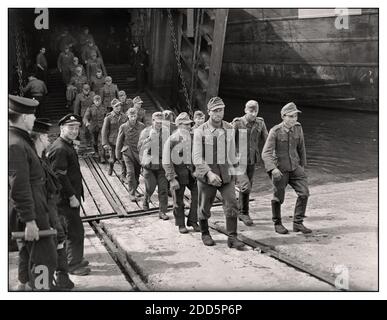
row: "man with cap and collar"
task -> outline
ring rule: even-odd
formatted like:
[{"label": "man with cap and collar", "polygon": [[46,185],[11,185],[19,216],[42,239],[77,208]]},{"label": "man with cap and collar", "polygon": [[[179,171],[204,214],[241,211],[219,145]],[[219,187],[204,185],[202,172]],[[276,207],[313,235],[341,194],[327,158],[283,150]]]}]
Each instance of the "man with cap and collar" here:
[{"label": "man with cap and collar", "polygon": [[40,103],[39,104],[36,111],[36,116],[44,116],[45,112],[44,103],[44,99],[48,92],[46,85],[42,80],[37,79],[34,73],[30,73],[28,76],[28,82],[27,86],[22,89],[23,93],[23,94],[27,95],[36,100]]},{"label": "man with cap and collar", "polygon": [[[116,163],[116,145],[118,133],[120,126],[125,123],[128,119],[127,115],[121,112],[122,103],[117,99],[113,99],[111,102],[112,111],[106,115],[103,123],[101,136],[102,138],[102,145],[104,149],[108,152],[109,156],[109,161],[108,159],[109,167],[108,174],[112,175],[115,161]],[[121,181],[125,181],[126,175],[126,168],[125,163],[121,160],[121,168],[122,168],[120,177]]]},{"label": "man with cap and collar", "polygon": [[158,188],[159,210],[159,219],[168,220],[169,218],[166,214],[168,207],[168,182],[162,164],[162,152],[165,142],[170,134],[169,128],[164,126],[163,125],[164,118],[162,112],[156,112],[152,114],[152,125],[144,129],[141,133],[138,144],[139,155],[140,157],[140,162],[143,168],[143,174],[145,182],[145,194],[143,202],[143,209],[148,211],[150,199],[157,185]]},{"label": "man with cap and collar", "polygon": [[120,90],[118,93],[118,98],[119,100],[122,104],[122,111],[123,113],[127,113],[128,109],[133,107],[133,100],[129,98],[128,99],[126,93],[124,90]]},{"label": "man with cap and collar", "polygon": [[170,110],[165,110],[161,113],[163,113],[164,119],[164,124],[165,126],[169,126],[171,134],[172,133],[177,129],[177,127],[174,122],[176,116],[174,112]]},{"label": "man with cap and collar", "polygon": [[265,123],[263,118],[257,117],[259,110],[259,105],[257,101],[253,100],[249,100],[245,106],[245,115],[239,118],[235,118],[232,123],[235,130],[236,148],[241,158],[239,162],[247,168],[243,174],[237,176],[237,183],[240,191],[239,194],[239,206],[240,214],[239,218],[245,225],[250,226],[254,224],[249,215],[249,196],[251,191],[256,164],[260,162],[260,156],[259,145],[263,146],[266,141],[268,134]]},{"label": "man with cap and collar", "polygon": [[38,156],[45,171],[46,178],[47,201],[49,209],[50,222],[51,226],[57,230],[56,244],[57,246],[57,267],[55,277],[55,285],[56,289],[71,289],[74,287],[74,283],[70,279],[68,274],[69,270],[65,245],[66,237],[65,230],[66,228],[63,216],[58,216],[58,211],[57,204],[59,200],[59,194],[61,186],[57,177],[53,170],[51,165],[45,155],[45,151],[50,144],[48,133],[52,125],[49,123],[49,119],[41,118],[35,120],[31,134],[31,138],[34,142]]},{"label": "man with cap and collar", "polygon": [[[51,228],[47,198],[45,171],[36,152],[35,146],[30,136],[35,120],[35,110],[39,103],[35,100],[12,95],[9,95],[9,132],[8,155],[9,209],[10,231],[24,231],[26,239],[18,242],[19,252],[21,259],[28,262],[26,267],[19,267],[20,290],[24,290],[27,286],[37,290],[49,290],[53,288],[53,278],[57,263],[57,255],[54,237],[39,238],[39,230],[47,230]],[[37,266],[45,266],[49,276],[47,284],[35,283],[35,279],[43,272],[38,270]],[[30,272],[25,272],[26,268]]]},{"label": "man with cap and collar", "polygon": [[129,193],[132,201],[136,201],[138,197],[143,196],[137,190],[141,168],[139,153],[137,147],[140,135],[143,129],[145,129],[145,125],[137,120],[137,110],[133,107],[127,110],[128,121],[123,124],[119,127],[115,151],[117,160],[121,160],[123,158],[127,172],[127,180],[129,187]]},{"label": "man with cap and collar", "polygon": [[199,127],[201,125],[205,122],[205,115],[202,111],[198,110],[194,112],[194,116],[193,117],[194,124],[191,129],[192,131]]},{"label": "man with cap and collar", "polygon": [[195,175],[198,180],[198,214],[199,222],[202,234],[202,240],[205,245],[210,246],[215,244],[209,232],[208,221],[211,215],[210,211],[218,189],[222,196],[223,208],[226,218],[226,228],[229,235],[227,243],[230,248],[234,248],[242,251],[245,245],[237,239],[238,206],[235,194],[235,184],[234,180],[235,170],[237,163],[235,148],[235,136],[233,126],[225,121],[223,121],[225,105],[220,97],[214,97],[209,100],[207,105],[209,120],[194,130],[193,153],[193,163],[195,167]]},{"label": "man with cap and collar", "polygon": [[138,116],[137,120],[145,124],[145,116],[146,112],[145,111],[142,107],[143,102],[140,96],[137,96],[132,99],[133,104],[133,108],[134,106],[137,110],[137,116]]},{"label": "man with cap and collar", "polygon": [[290,184],[296,192],[298,196],[295,207],[293,227],[293,231],[297,232],[308,233],[313,232],[303,225],[309,193],[307,178],[304,168],[306,164],[306,155],[303,130],[298,120],[298,113],[301,112],[292,101],[284,106],[281,110],[282,123],[273,127],[270,131],[262,152],[262,158],[265,164],[266,171],[268,172],[273,184],[274,190],[273,198],[271,202],[272,208],[272,217],[275,227],[276,232],[282,234],[288,233],[288,230],[282,225],[281,214],[281,205],[284,200],[286,186]]},{"label": "man with cap and collar", "polygon": [[175,121],[177,129],[167,140],[164,146],[162,163],[168,180],[170,185],[171,192],[175,193],[174,202],[174,208],[173,212],[175,219],[175,225],[178,226],[180,233],[188,233],[185,222],[184,205],[184,194],[186,186],[191,192],[191,204],[187,222],[187,226],[192,226],[195,231],[200,231],[200,227],[197,223],[197,187],[196,180],[193,176],[192,153],[192,140],[190,132],[192,121],[187,113],[183,112],[178,115]]},{"label": "man with cap and collar", "polygon": [[59,55],[57,61],[57,67],[60,73],[62,73],[63,81],[66,86],[70,82],[71,76],[71,65],[73,61],[74,55],[70,50],[70,48],[67,44]]},{"label": "man with cap and collar", "polygon": [[112,77],[106,75],[105,79],[105,83],[103,87],[101,88],[100,93],[102,100],[103,104],[107,110],[108,112],[112,111],[111,103],[113,99],[117,98],[118,96],[118,89],[117,85],[112,83]]},{"label": "man with cap and collar", "polygon": [[75,275],[86,275],[90,273],[90,268],[86,268],[89,263],[84,257],[84,229],[82,221],[80,217],[80,207],[81,201],[84,197],[81,172],[77,153],[74,147],[74,142],[78,136],[80,127],[82,123],[82,118],[76,114],[68,114],[58,121],[60,128],[60,135],[49,148],[47,152],[47,157],[51,163],[52,167],[60,182],[61,188],[58,205],[58,214],[63,216],[66,222],[67,228],[67,256],[69,268],[69,273]]}]

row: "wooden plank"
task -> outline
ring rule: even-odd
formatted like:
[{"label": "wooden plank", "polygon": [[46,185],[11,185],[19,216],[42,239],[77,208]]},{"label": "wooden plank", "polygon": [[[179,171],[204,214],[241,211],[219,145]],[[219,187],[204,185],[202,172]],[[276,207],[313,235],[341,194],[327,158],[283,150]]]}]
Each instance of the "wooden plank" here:
[{"label": "wooden plank", "polygon": [[100,212],[92,197],[90,193],[87,185],[83,181],[84,197],[84,202],[82,202],[82,206],[84,209],[85,215],[98,215],[101,213]]},{"label": "wooden plank", "polygon": [[117,197],[117,196],[112,189],[109,183],[104,177],[100,169],[94,165],[90,158],[86,158],[85,161],[89,167],[91,172],[106,198],[113,209],[119,216],[123,216],[127,215],[125,208],[122,205]]},{"label": "wooden plank", "polygon": [[105,214],[114,212],[114,210],[110,204],[109,203],[101,189],[95,180],[89,168],[84,160],[85,159],[79,158],[79,160],[81,171],[84,181],[87,185],[91,193],[93,198],[96,203],[98,208],[99,208],[100,213]]},{"label": "wooden plank", "polygon": [[[137,210],[138,206],[130,200],[129,194],[128,190],[124,187],[117,175],[118,174],[114,174],[110,177],[107,173],[108,169],[108,164],[100,164],[93,160],[94,161],[94,165],[99,167],[105,179],[109,182],[112,189],[117,196],[122,205],[125,209],[127,211]],[[121,173],[121,171],[118,172]]]},{"label": "wooden plank", "polygon": [[216,16],[214,24],[214,31],[212,39],[213,39],[211,54],[209,76],[208,82],[209,86],[206,93],[206,104],[211,97],[218,95],[219,84],[223,58],[223,53],[225,38],[226,28],[227,24],[228,10],[230,9],[216,9]]}]

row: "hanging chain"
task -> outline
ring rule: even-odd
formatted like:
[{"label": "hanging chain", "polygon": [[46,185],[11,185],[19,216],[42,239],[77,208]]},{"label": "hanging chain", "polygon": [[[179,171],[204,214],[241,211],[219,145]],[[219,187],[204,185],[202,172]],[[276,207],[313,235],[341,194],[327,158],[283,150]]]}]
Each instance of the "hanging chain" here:
[{"label": "hanging chain", "polygon": [[171,37],[172,43],[173,43],[176,61],[177,63],[178,71],[181,81],[185,98],[189,111],[189,113],[191,117],[193,116],[193,112],[188,93],[184,77],[180,60],[180,53],[177,44],[172,16],[171,11],[170,9],[167,9],[168,15],[168,19],[170,27],[171,33],[170,31]]},{"label": "hanging chain", "polygon": [[20,35],[17,23],[15,23],[15,40],[16,52],[17,66],[17,70],[19,86],[19,92],[20,96],[23,96],[23,70],[22,65],[21,52]]}]

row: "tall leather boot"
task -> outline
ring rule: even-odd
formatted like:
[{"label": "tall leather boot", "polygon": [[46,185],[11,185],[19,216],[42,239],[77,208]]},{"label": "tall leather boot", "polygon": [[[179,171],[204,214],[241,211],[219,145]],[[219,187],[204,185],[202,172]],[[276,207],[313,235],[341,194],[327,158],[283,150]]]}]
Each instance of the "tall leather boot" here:
[{"label": "tall leather boot", "polygon": [[272,219],[274,223],[275,231],[280,234],[287,234],[288,232],[288,230],[282,225],[281,214],[281,203],[277,201],[272,200],[271,202],[272,210]]},{"label": "tall leather boot", "polygon": [[239,205],[240,211],[239,220],[243,222],[246,226],[252,226],[253,224],[253,222],[249,215],[249,198],[250,194],[248,193],[244,193],[240,192],[239,195]]},{"label": "tall leather boot", "polygon": [[149,210],[149,197],[146,193],[145,196],[143,200],[143,204],[142,206],[143,210]]},{"label": "tall leather boot", "polygon": [[305,234],[313,232],[311,231],[313,230],[306,228],[303,224],[303,220],[305,216],[306,207],[307,205],[308,197],[300,196],[297,199],[295,207],[294,219],[293,226],[293,231],[296,232],[300,231]]},{"label": "tall leather boot", "polygon": [[229,235],[228,238],[227,243],[229,248],[234,248],[238,250],[243,250],[245,246],[244,243],[237,239],[237,217],[226,217],[226,229]]},{"label": "tall leather boot", "polygon": [[110,176],[112,176],[114,165],[114,163],[110,162],[109,161],[109,165],[108,174]]},{"label": "tall leather boot", "polygon": [[215,243],[210,234],[208,224],[208,220],[206,219],[202,219],[204,220],[199,220],[200,229],[202,234],[202,240],[205,246],[213,246]]},{"label": "tall leather boot", "polygon": [[121,174],[120,179],[122,182],[123,183],[127,183],[127,182],[126,178],[127,174],[126,166],[123,160],[121,162]]}]

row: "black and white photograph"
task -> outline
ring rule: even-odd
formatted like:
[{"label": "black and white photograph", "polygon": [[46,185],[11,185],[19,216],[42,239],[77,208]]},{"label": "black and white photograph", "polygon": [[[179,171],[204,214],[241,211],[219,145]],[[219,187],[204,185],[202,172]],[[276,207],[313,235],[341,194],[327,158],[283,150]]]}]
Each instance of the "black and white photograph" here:
[{"label": "black and white photograph", "polygon": [[380,292],[379,190],[379,7],[364,6],[270,7],[270,2],[256,2],[255,7],[190,7],[182,3],[167,7],[130,7],[131,2],[111,7],[38,7],[31,2],[29,7],[7,7],[8,31],[7,61],[8,65],[8,217],[8,250],[2,257],[8,268],[8,293],[29,292],[31,298],[37,292],[73,292],[324,292]]}]

